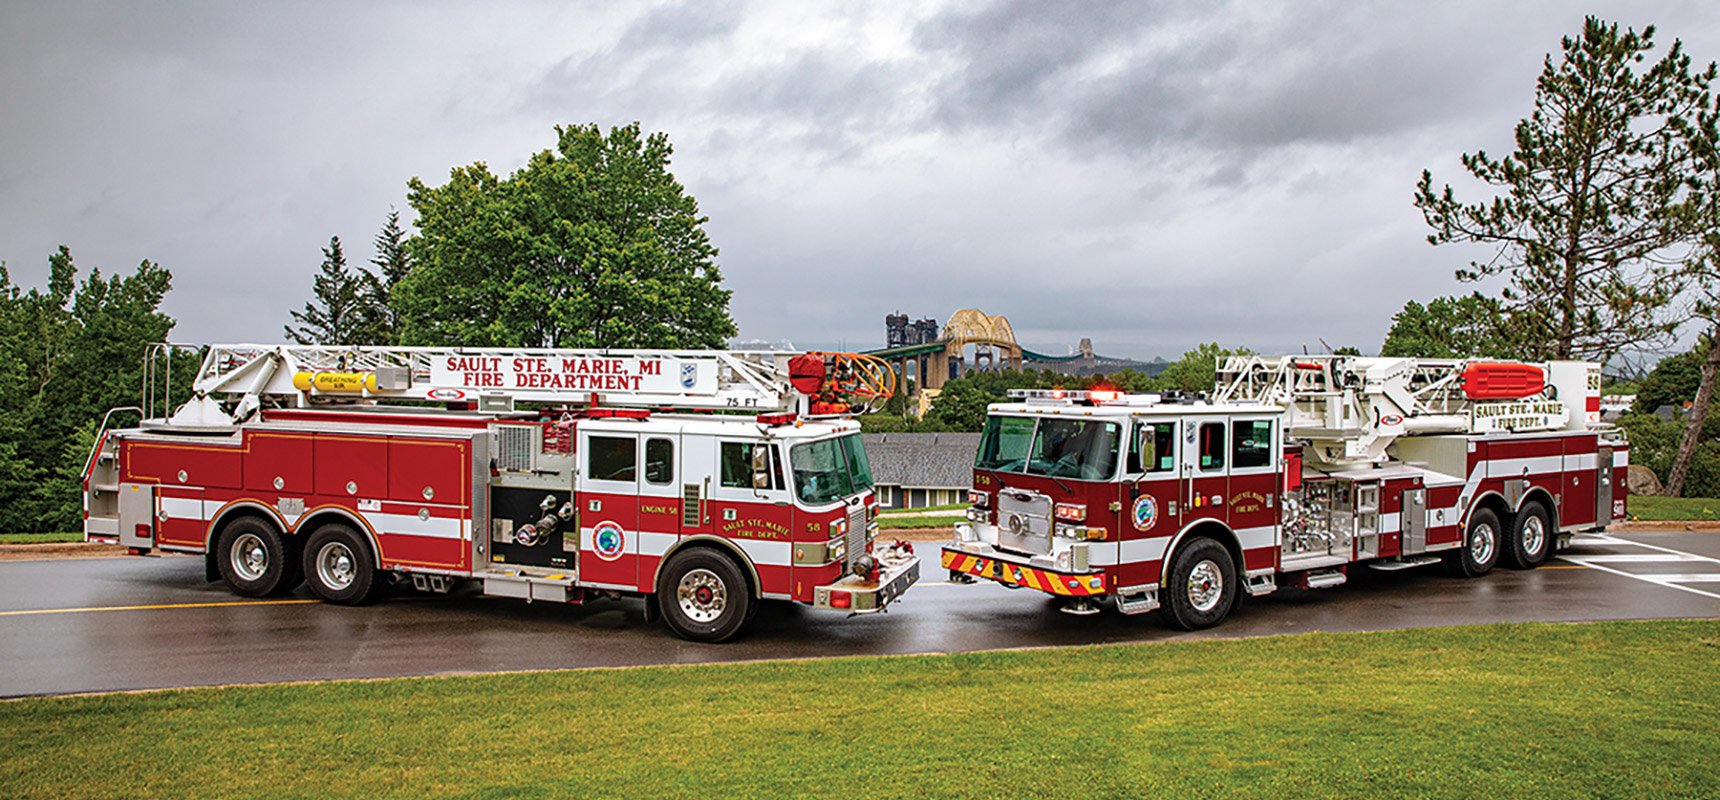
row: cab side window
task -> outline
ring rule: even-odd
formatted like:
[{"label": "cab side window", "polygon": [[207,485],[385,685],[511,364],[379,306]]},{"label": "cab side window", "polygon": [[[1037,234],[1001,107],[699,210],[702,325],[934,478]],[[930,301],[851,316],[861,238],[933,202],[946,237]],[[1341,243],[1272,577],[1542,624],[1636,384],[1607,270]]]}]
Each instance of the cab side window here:
[{"label": "cab side window", "polygon": [[1273,434],[1274,422],[1267,420],[1252,420],[1232,422],[1232,464],[1233,468],[1270,467],[1273,445]]},{"label": "cab side window", "polygon": [[1225,425],[1221,422],[1210,422],[1201,424],[1198,435],[1199,468],[1204,471],[1222,470],[1225,465],[1226,450],[1225,445]]},{"label": "cab side window", "polygon": [[720,486],[731,488],[753,489],[752,470],[754,448],[764,448],[768,461],[772,489],[783,489],[783,483],[774,448],[767,445],[748,442],[721,442],[720,447]]},{"label": "cab side window", "polygon": [[1149,473],[1174,471],[1174,450],[1176,423],[1172,422],[1153,423],[1138,423],[1135,427],[1135,434],[1126,465],[1126,471],[1133,473]]},{"label": "cab side window", "polygon": [[652,438],[647,440],[645,448],[645,478],[650,484],[663,485],[673,482],[674,443],[670,440],[662,438]]},{"label": "cab side window", "polygon": [[607,437],[594,435],[588,439],[587,474],[593,480],[633,481],[636,477],[636,439],[629,437]]}]

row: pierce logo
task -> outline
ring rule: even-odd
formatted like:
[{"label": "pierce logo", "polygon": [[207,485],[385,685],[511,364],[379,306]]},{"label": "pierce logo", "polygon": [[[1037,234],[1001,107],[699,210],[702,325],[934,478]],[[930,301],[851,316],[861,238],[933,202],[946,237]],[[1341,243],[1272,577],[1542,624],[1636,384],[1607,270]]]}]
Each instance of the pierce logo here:
[{"label": "pierce logo", "polygon": [[439,388],[430,390],[427,394],[428,399],[443,401],[454,401],[463,400],[466,395],[464,391],[458,389],[448,388]]},{"label": "pierce logo", "polygon": [[1401,424],[1404,420],[1402,416],[1394,414],[1385,414],[1380,419],[1381,426],[1395,426]]},{"label": "pierce logo", "polygon": [[624,530],[616,523],[611,521],[604,521],[597,524],[592,531],[592,543],[595,554],[601,559],[607,561],[613,561],[621,557],[625,551],[626,539]]},{"label": "pierce logo", "polygon": [[1156,524],[1158,512],[1156,500],[1150,495],[1143,495],[1134,502],[1131,515],[1133,524],[1137,530],[1149,530]]}]

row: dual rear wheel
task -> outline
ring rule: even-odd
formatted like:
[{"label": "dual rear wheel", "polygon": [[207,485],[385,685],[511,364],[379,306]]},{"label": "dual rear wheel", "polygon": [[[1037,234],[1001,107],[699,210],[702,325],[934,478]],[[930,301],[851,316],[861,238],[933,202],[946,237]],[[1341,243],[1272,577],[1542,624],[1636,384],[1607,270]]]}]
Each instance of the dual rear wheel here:
[{"label": "dual rear wheel", "polygon": [[303,581],[318,598],[334,603],[356,605],[372,600],[382,585],[368,541],[350,526],[338,523],[323,524],[311,533],[301,550],[270,521],[247,515],[224,525],[217,540],[215,559],[221,577],[237,595],[249,597],[266,597],[289,593]]}]

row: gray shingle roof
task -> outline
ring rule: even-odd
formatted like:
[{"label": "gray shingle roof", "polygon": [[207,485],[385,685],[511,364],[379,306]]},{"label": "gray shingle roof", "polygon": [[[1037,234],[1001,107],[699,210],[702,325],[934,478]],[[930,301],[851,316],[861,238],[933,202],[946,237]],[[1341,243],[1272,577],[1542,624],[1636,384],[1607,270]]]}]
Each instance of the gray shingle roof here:
[{"label": "gray shingle roof", "polygon": [[973,461],[981,435],[977,433],[883,433],[862,435],[876,484],[909,487],[946,488],[966,488],[971,486]]}]

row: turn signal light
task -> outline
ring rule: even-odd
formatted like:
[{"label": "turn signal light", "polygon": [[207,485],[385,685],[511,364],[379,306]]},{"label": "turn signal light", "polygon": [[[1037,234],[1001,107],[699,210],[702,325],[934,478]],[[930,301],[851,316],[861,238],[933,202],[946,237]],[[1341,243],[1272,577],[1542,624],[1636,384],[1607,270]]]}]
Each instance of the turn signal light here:
[{"label": "turn signal light", "polygon": [[832,608],[845,609],[851,607],[852,599],[851,594],[844,592],[832,592],[830,595],[830,605]]},{"label": "turn signal light", "polygon": [[1057,519],[1063,521],[1076,522],[1085,521],[1087,511],[1085,505],[1064,503],[1058,503],[1055,507],[1055,515]]},{"label": "turn signal light", "polygon": [[979,508],[985,508],[989,507],[990,497],[989,493],[976,490],[969,490],[967,494],[968,503],[972,506]]}]

